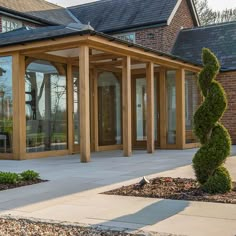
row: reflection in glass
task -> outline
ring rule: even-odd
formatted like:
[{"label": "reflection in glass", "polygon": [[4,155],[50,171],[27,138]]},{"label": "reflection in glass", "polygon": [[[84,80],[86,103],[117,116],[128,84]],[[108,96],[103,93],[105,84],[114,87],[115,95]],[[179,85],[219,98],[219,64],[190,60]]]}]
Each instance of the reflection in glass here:
[{"label": "reflection in glass", "polygon": [[54,150],[61,150],[67,148],[67,106],[66,83],[66,73],[65,66],[58,64],[45,61],[37,60],[27,66],[25,78],[26,114],[26,140],[27,152],[38,152]]},{"label": "reflection in glass", "polygon": [[[135,93],[136,91],[135,98],[135,102],[136,112],[135,110],[136,116],[136,141],[146,141],[147,139],[147,105],[148,107],[147,100],[147,87],[146,78],[136,78],[135,81]],[[157,87],[157,77],[154,77],[154,135],[155,141],[158,141],[158,116]]]},{"label": "reflection in glass", "polygon": [[147,101],[146,82],[146,78],[139,78],[137,79],[136,80],[136,140],[138,141],[142,141],[147,140],[146,127],[147,123],[146,119],[147,115]]},{"label": "reflection in glass", "polygon": [[201,100],[201,97],[199,89],[197,83],[197,77],[196,73],[188,71],[185,71],[185,116],[186,136],[186,143],[193,143],[197,142],[197,140],[193,132],[193,116],[195,112],[200,104]]},{"label": "reflection in glass", "polygon": [[11,153],[12,151],[12,147],[13,125],[13,106],[12,85],[12,58],[13,57],[10,56],[6,57],[0,57],[0,153]]},{"label": "reflection in glass", "polygon": [[73,119],[74,123],[74,144],[78,144],[80,143],[80,139],[79,122],[80,122],[79,117],[80,119],[79,112],[79,108],[80,110],[79,103],[79,72],[78,68],[74,67],[73,68],[73,72],[72,70],[73,77],[74,101],[74,109],[73,113],[74,115]]},{"label": "reflection in glass", "polygon": [[157,85],[158,81],[156,75],[154,78],[154,135],[155,141],[158,141],[158,134],[159,130],[158,129],[159,119],[158,104],[159,104],[157,99],[158,99],[157,93],[158,91]]},{"label": "reflection in glass", "polygon": [[176,142],[176,71],[167,71],[166,76],[166,90],[167,98],[166,96],[167,104],[167,143],[170,144],[175,144]]},{"label": "reflection in glass", "polygon": [[99,144],[101,146],[121,144],[122,141],[121,136],[122,136],[121,129],[121,93],[120,82],[113,73],[107,72],[103,72],[98,79],[98,122]]}]

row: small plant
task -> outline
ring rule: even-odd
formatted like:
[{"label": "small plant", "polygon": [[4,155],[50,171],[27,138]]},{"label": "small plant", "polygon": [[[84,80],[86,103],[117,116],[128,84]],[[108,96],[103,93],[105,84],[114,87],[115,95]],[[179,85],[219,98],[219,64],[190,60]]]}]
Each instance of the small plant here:
[{"label": "small plant", "polygon": [[20,175],[16,173],[6,172],[0,172],[0,184],[16,184],[22,180],[20,179],[22,179]]},{"label": "small plant", "polygon": [[20,174],[23,180],[26,181],[30,181],[34,180],[39,179],[39,173],[36,172],[32,170],[28,170],[26,171],[25,171]]}]

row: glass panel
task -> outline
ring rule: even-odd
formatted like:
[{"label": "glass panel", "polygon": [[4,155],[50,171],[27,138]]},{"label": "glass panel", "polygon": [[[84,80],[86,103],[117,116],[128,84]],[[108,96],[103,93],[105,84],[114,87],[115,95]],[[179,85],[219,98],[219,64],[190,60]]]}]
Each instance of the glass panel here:
[{"label": "glass panel", "polygon": [[67,148],[67,106],[66,83],[66,70],[64,65],[58,64],[52,64],[49,62],[38,60],[30,64],[27,68],[25,78],[26,108],[26,140],[27,152],[38,152],[54,150],[61,150]]},{"label": "glass panel", "polygon": [[157,96],[157,77],[154,77],[154,135],[155,141],[158,141],[158,131],[159,133],[158,126],[159,118],[158,111],[158,107],[157,103],[158,105]]},{"label": "glass panel", "polygon": [[147,102],[146,83],[146,79],[144,78],[139,78],[137,79],[136,80],[136,140],[138,141],[142,141],[147,140],[146,127],[146,120],[147,106]]},{"label": "glass panel", "polygon": [[129,41],[127,42],[135,43],[136,39],[135,34],[135,32],[131,33],[128,33],[115,35],[116,37],[122,40]]},{"label": "glass panel", "polygon": [[2,32],[6,32],[19,28],[23,26],[21,21],[18,21],[18,20],[6,17],[2,17]]},{"label": "glass panel", "polygon": [[109,72],[105,72],[99,75],[98,82],[98,113],[99,141],[99,145],[101,146],[121,144],[122,140],[121,125],[121,94],[120,81],[116,78],[114,74]]},{"label": "glass panel", "polygon": [[201,102],[201,97],[197,82],[197,77],[196,73],[195,73],[187,71],[185,73],[185,116],[186,136],[186,143],[193,143],[197,142],[197,140],[193,132],[193,116],[194,114]]},{"label": "glass panel", "polygon": [[[136,81],[136,109],[136,141],[146,141],[147,139],[146,129],[147,129],[146,119],[147,113],[147,99],[146,82],[146,78],[137,78]],[[158,122],[159,116],[158,118],[157,93],[157,79],[158,78],[154,77],[154,137],[156,142],[158,139]]]},{"label": "glass panel", "polygon": [[11,153],[12,151],[12,146],[13,126],[13,106],[12,85],[12,57],[10,56],[8,57],[0,57],[0,153]]},{"label": "glass panel", "polygon": [[73,68],[73,80],[74,98],[74,118],[73,116],[74,124],[74,144],[78,144],[80,143],[80,139],[79,122],[80,122],[79,117],[79,83],[79,72],[78,68],[74,67]]},{"label": "glass panel", "polygon": [[167,71],[166,76],[166,91],[167,99],[166,97],[167,103],[167,143],[170,144],[175,144],[176,142],[176,71]]}]

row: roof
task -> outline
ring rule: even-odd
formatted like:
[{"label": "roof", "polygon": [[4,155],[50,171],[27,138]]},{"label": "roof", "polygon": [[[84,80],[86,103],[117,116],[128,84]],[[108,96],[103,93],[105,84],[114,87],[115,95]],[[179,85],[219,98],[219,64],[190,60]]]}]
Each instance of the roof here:
[{"label": "roof", "polygon": [[213,25],[208,26],[182,30],[179,34],[175,44],[172,51],[172,54],[179,56],[188,60],[198,62],[196,63],[201,63],[201,52],[204,47],[211,49],[215,53],[219,60],[221,64],[221,71],[227,71],[236,70],[236,21],[232,22]]},{"label": "roof", "polygon": [[[95,30],[106,33],[125,30],[138,27],[143,27],[153,25],[168,25],[168,20],[172,17],[172,13],[176,11],[181,1],[182,0],[115,0],[102,0],[94,2],[90,3],[71,7],[67,8],[72,12],[72,14],[76,17],[84,24],[90,23]],[[192,0],[186,0],[193,5],[192,6],[191,12],[195,11],[195,7],[192,3]]]},{"label": "roof", "polygon": [[156,55],[165,57],[170,59],[175,60],[192,65],[200,67],[200,65],[196,63],[193,63],[190,61],[185,60],[180,57],[165,53],[139,45],[125,41],[109,35],[100,32],[94,31],[92,27],[88,25],[84,25],[80,23],[79,24],[75,23],[72,23],[67,26],[60,25],[58,26],[51,26],[36,28],[34,29],[25,27],[23,28],[1,34],[0,41],[0,50],[4,47],[16,45],[23,45],[26,43],[36,42],[39,41],[60,38],[70,36],[76,36],[89,35],[93,36],[96,35],[104,38],[110,41],[115,41],[118,43],[139,49],[144,50],[142,51],[149,52],[157,54]]},{"label": "roof", "polygon": [[75,22],[75,19],[67,9],[43,0],[0,0],[0,10],[4,12],[10,10],[10,12],[14,11],[15,15],[23,16],[27,18],[38,20],[44,22],[50,22],[56,24],[61,24],[66,25],[72,22]]},{"label": "roof", "polygon": [[5,33],[1,33],[0,42],[0,47],[8,46],[13,45],[25,43],[29,42],[33,42],[37,41],[62,37],[79,34],[81,32],[86,31],[92,29],[88,26],[84,25],[75,23],[72,23],[67,26],[62,25],[54,26],[41,27],[37,28],[32,28],[24,27],[11,31]]}]

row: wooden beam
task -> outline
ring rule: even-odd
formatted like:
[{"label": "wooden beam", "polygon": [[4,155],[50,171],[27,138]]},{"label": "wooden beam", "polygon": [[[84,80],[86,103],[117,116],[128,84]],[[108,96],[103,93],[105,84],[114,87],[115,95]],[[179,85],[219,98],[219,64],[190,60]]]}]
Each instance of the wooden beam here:
[{"label": "wooden beam", "polygon": [[72,70],[72,66],[71,64],[67,64],[67,102],[68,100],[67,104],[68,120],[68,145],[69,153],[72,154],[73,152],[74,140],[73,123],[73,93],[74,95],[73,86],[73,81]]},{"label": "wooden beam", "polygon": [[97,66],[93,68],[97,69],[99,71],[105,71],[117,73],[121,73],[122,72],[122,68],[118,68],[109,66]]},{"label": "wooden beam", "polygon": [[167,132],[167,122],[166,118],[167,114],[166,101],[166,71],[165,69],[161,67],[160,70],[160,90],[159,90],[160,92],[158,97],[160,101],[160,115],[159,113],[160,119],[160,148],[162,149],[166,148]]},{"label": "wooden beam", "polygon": [[147,149],[148,153],[154,153],[155,147],[154,142],[154,65],[151,61],[150,63],[147,63],[146,70],[146,74],[147,92]]},{"label": "wooden beam", "polygon": [[199,72],[202,68],[199,66],[192,65],[178,60],[174,60],[170,57],[163,55],[159,55],[154,52],[145,51],[144,49],[135,47],[128,47],[127,45],[123,44],[119,44],[116,42],[109,42],[108,40],[98,36],[94,37],[95,36],[88,36],[88,38],[87,42],[89,46],[95,49],[104,51],[105,52],[110,53],[114,53],[121,56],[129,56],[136,60],[141,61],[146,63],[151,61],[156,64],[169,67],[173,69],[173,68],[180,69],[181,67],[195,72]]},{"label": "wooden beam", "polygon": [[13,158],[18,160],[25,159],[26,153],[26,128],[25,105],[25,57],[21,55],[18,53],[14,53],[13,56],[13,69],[12,73],[13,83]]},{"label": "wooden beam", "polygon": [[96,54],[90,55],[90,61],[101,61],[111,59],[115,59],[122,58],[121,56],[112,54],[110,53],[102,53],[100,54]]},{"label": "wooden beam", "polygon": [[20,51],[21,54],[35,53],[39,53],[67,49],[75,48],[87,42],[88,36],[84,35],[85,36],[81,36],[77,35],[78,36],[73,36],[57,38],[53,39],[37,41],[38,42],[27,42],[19,44],[2,47],[0,49],[0,54],[7,52],[9,53],[12,52]]},{"label": "wooden beam", "polygon": [[80,154],[81,162],[89,162],[90,160],[90,112],[89,85],[89,47],[85,45],[81,45],[83,46],[80,46],[80,57],[79,70],[79,74],[80,82],[79,80],[80,101]]},{"label": "wooden beam", "polygon": [[176,142],[177,148],[182,149],[184,149],[186,139],[185,141],[185,137],[186,135],[185,132],[185,70],[183,69],[181,69],[177,71],[176,76]]},{"label": "wooden beam", "polygon": [[128,157],[132,155],[132,131],[131,110],[131,59],[128,55],[123,61],[122,74],[122,104],[123,124],[123,148],[124,156]]},{"label": "wooden beam", "polygon": [[31,58],[50,61],[61,63],[65,63],[63,64],[67,63],[67,58],[59,56],[49,54],[45,53],[37,53],[33,54],[28,54],[24,55],[27,57],[27,56]]},{"label": "wooden beam", "polygon": [[115,61],[112,60],[110,61],[96,62],[91,62],[92,65],[100,67],[98,66],[122,66],[122,60],[113,60]]}]

